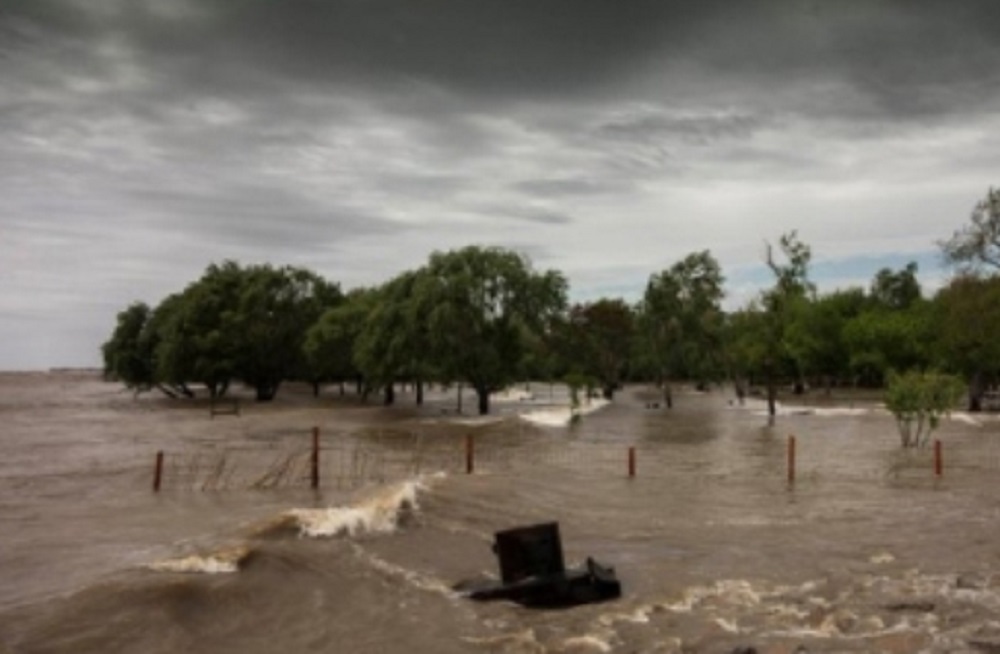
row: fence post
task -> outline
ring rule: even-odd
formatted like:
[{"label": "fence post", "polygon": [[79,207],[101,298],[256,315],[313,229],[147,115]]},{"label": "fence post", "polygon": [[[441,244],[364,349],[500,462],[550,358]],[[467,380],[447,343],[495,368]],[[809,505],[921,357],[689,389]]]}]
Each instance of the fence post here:
[{"label": "fence post", "polygon": [[796,438],[793,434],[788,437],[787,450],[787,477],[789,485],[794,484],[795,478],[796,450]]},{"label": "fence post", "polygon": [[474,471],[474,440],[472,434],[467,434],[465,442],[466,466],[466,474],[472,474]]},{"label": "fence post", "polygon": [[319,489],[319,427],[314,425],[312,432],[312,447],[311,470],[311,485],[312,489]]},{"label": "fence post", "polygon": [[153,488],[153,492],[159,492],[161,487],[163,463],[164,455],[162,450],[157,452],[156,456],[154,473]]},{"label": "fence post", "polygon": [[635,447],[631,445],[628,450],[628,474],[629,478],[634,478],[636,474],[636,464]]},{"label": "fence post", "polygon": [[934,445],[934,465],[935,475],[940,478],[943,474],[943,463],[942,444],[940,440],[936,438]]}]

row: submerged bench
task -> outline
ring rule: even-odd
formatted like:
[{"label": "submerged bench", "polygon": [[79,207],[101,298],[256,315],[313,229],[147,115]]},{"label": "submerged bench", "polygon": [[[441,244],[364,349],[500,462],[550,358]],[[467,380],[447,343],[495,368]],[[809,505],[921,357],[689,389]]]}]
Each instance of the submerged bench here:
[{"label": "submerged bench", "polygon": [[614,599],[621,596],[620,584],[613,568],[602,566],[589,557],[581,568],[565,570],[558,523],[552,522],[496,532],[493,548],[499,559],[501,581],[489,580],[459,583],[455,588],[471,599],[480,601],[507,600],[531,607],[565,607]]},{"label": "submerged bench", "polygon": [[210,405],[210,416],[213,420],[216,415],[231,415],[240,416],[240,403],[239,399],[223,400],[215,400],[213,399]]}]

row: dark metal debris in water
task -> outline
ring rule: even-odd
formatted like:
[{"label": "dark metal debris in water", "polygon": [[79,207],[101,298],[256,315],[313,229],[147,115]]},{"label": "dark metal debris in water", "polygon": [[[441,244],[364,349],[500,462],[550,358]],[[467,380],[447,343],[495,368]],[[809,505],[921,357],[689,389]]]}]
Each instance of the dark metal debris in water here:
[{"label": "dark metal debris in water", "polygon": [[495,543],[493,548],[499,559],[501,581],[473,581],[460,583],[456,589],[466,593],[469,598],[480,601],[507,600],[531,607],[565,607],[614,599],[621,596],[620,584],[613,568],[601,565],[589,557],[582,567],[567,570],[564,565],[558,523],[553,522],[516,528],[495,533]]}]

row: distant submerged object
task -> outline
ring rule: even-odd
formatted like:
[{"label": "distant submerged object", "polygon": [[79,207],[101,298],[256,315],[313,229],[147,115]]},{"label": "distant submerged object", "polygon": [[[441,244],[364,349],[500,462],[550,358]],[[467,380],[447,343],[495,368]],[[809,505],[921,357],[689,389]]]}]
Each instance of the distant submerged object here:
[{"label": "distant submerged object", "polygon": [[507,600],[531,607],[565,607],[620,598],[621,588],[613,568],[603,566],[588,557],[584,565],[578,569],[565,570],[558,524],[554,522],[516,528],[495,533],[494,550],[499,559],[502,581],[474,581],[461,583],[455,588],[476,601]]}]

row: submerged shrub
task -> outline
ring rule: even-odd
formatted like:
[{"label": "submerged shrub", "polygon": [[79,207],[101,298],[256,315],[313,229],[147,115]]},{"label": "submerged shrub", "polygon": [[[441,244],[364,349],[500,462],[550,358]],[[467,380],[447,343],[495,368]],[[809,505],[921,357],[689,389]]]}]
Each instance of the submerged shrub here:
[{"label": "submerged shrub", "polygon": [[937,428],[941,417],[948,414],[958,401],[963,391],[963,382],[955,376],[933,372],[909,371],[903,374],[890,373],[885,399],[887,407],[895,416],[903,447],[921,447],[927,444],[933,430]]}]

